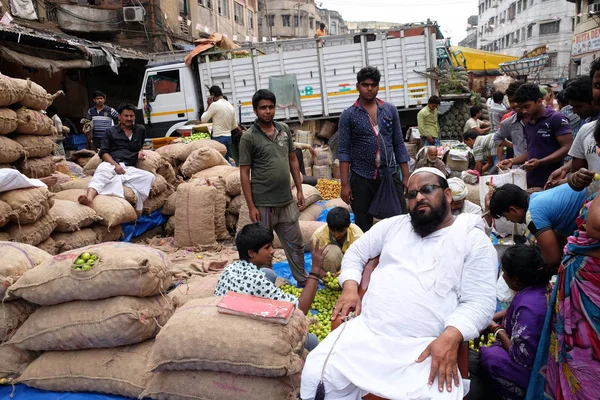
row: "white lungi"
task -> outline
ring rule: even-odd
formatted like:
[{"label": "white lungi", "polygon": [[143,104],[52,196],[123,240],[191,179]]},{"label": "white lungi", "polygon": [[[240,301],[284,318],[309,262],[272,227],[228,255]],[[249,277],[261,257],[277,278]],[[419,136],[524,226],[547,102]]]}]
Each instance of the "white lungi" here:
[{"label": "white lungi", "polygon": [[414,362],[425,348],[451,325],[462,333],[464,340],[473,339],[491,321],[495,308],[495,285],[497,274],[497,254],[481,227],[481,218],[470,214],[458,216],[453,225],[422,238],[412,230],[409,216],[401,216],[381,221],[350,247],[343,260],[340,282],[350,279],[359,282],[363,267],[368,260],[381,254],[379,265],[372,274],[368,290],[364,298],[361,315],[343,325],[333,332],[309,354],[302,375],[301,398],[306,400],[314,398],[326,357],[333,348],[326,366],[323,380],[326,392],[326,400],[359,400],[368,393],[392,400],[438,399],[460,400],[468,390],[468,382],[461,379],[459,387],[453,387],[452,392],[439,392],[437,378],[431,387],[428,383],[431,365],[431,356],[421,363]]},{"label": "white lungi", "polygon": [[122,163],[119,164],[125,169],[125,174],[121,175],[116,173],[113,165],[107,162],[102,162],[98,167],[88,185],[88,188],[93,188],[99,195],[111,195],[124,198],[123,184],[133,190],[137,197],[136,211],[141,211],[145,200],[149,197],[150,191],[156,176],[149,172],[133,167],[129,167]]}]

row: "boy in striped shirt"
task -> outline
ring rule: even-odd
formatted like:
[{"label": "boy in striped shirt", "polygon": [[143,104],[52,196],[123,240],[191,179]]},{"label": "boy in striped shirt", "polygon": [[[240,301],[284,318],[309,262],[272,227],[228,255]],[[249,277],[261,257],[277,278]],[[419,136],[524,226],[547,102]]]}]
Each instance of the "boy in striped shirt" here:
[{"label": "boy in striped shirt", "polygon": [[93,129],[93,141],[95,149],[99,150],[100,149],[105,130],[110,127],[115,126],[119,124],[119,115],[115,109],[105,105],[106,101],[106,95],[98,90],[93,93],[93,101],[95,106],[89,109],[86,118],[92,121]]},{"label": "boy in striped shirt", "polygon": [[476,164],[474,168],[482,174],[490,170],[494,165],[494,157],[496,150],[496,146],[493,140],[493,134],[480,135],[472,129],[463,135],[465,144],[472,149]]}]

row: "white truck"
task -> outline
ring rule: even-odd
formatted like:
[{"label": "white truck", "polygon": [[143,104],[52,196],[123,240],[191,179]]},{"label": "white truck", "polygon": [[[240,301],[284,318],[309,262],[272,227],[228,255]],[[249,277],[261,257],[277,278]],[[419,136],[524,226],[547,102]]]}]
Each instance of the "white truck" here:
[{"label": "white truck", "polygon": [[[320,39],[298,39],[260,43],[234,50],[221,50],[205,52],[195,57],[189,67],[181,60],[150,63],[147,68],[137,106],[144,111],[144,121],[150,137],[175,136],[182,127],[198,120],[207,106],[208,88],[218,84],[231,103],[237,107],[242,125],[252,123],[255,119],[251,99],[256,90],[269,87],[270,76],[295,75],[300,96],[300,107],[304,120],[337,119],[342,111],[354,103],[357,97],[356,74],[364,66],[376,66],[382,73],[379,98],[394,104],[401,113],[402,124],[416,124],[416,114],[435,91],[435,82],[419,73],[437,65],[436,50],[437,25],[430,23],[409,25],[388,31],[374,31],[325,37]],[[294,122],[299,120],[298,110],[290,108],[278,108],[276,119]],[[240,50],[246,50],[247,57],[239,57]]]}]

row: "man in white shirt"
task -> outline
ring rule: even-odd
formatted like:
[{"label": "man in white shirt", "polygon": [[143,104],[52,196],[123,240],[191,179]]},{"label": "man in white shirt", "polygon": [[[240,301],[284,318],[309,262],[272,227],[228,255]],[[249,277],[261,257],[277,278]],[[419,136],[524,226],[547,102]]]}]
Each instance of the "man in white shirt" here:
[{"label": "man in white shirt", "polygon": [[209,90],[213,100],[206,111],[201,115],[201,121],[204,123],[208,122],[212,119],[213,124],[212,129],[212,138],[226,146],[227,150],[225,157],[229,162],[231,145],[232,143],[231,132],[236,129],[238,126],[235,109],[224,97],[221,88],[217,86],[212,86]]},{"label": "man in white shirt", "polygon": [[484,135],[490,132],[490,124],[480,119],[482,109],[478,106],[472,106],[470,109],[471,118],[467,120],[465,124],[463,129],[463,133],[466,133],[472,130],[476,132],[479,135]]},{"label": "man in white shirt", "polygon": [[[321,381],[328,400],[345,399],[359,400],[368,393],[388,399],[462,399],[467,389],[458,372],[457,353],[461,342],[477,337],[492,319],[496,304],[497,254],[485,233],[481,216],[465,213],[454,218],[451,212],[452,193],[442,172],[434,168],[422,168],[415,171],[409,179],[407,197],[410,214],[386,219],[377,224],[349,248],[343,260],[339,281],[344,290],[333,312],[333,318],[355,311],[358,316],[345,323],[329,336],[308,356],[302,376],[301,399],[314,399]],[[358,289],[364,267],[370,259],[380,256],[379,266],[372,273],[368,289],[361,304]]]},{"label": "man in white shirt", "polygon": [[473,214],[481,216],[483,214],[482,209],[480,206],[468,200],[467,199],[469,193],[465,183],[462,179],[454,177],[447,180],[452,193],[452,197],[451,210],[453,215],[456,216],[465,213]]}]

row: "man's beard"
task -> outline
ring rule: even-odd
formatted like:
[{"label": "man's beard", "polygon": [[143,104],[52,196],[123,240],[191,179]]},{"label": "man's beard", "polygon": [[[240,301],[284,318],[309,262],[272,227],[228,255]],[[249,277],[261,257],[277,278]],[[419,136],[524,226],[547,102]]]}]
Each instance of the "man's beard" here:
[{"label": "man's beard", "polygon": [[425,203],[423,202],[418,203],[413,210],[410,211],[411,219],[411,223],[416,233],[423,237],[425,237],[436,231],[438,227],[444,220],[448,214],[449,206],[446,202],[442,200],[441,205],[436,208],[430,208],[430,214],[428,215],[420,214],[417,209],[421,205]]}]

